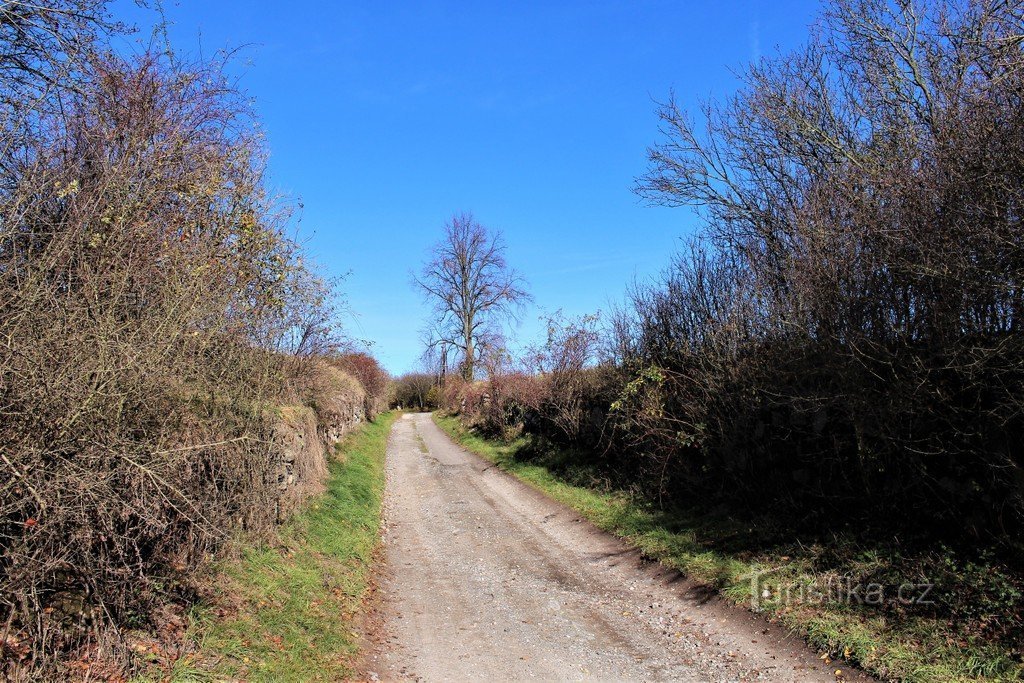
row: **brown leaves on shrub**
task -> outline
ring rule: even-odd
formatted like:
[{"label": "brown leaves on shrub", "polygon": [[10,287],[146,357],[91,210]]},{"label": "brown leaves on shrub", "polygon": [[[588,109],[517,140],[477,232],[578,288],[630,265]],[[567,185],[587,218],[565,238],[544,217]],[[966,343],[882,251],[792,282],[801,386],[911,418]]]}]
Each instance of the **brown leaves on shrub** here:
[{"label": "brown leaves on shrub", "polygon": [[[5,180],[0,190],[0,393],[0,467],[8,484],[0,493],[0,615],[6,640],[31,649],[28,660],[0,660],[0,675],[55,676],[60,657],[109,639],[105,652],[129,659],[128,650],[117,645],[120,626],[146,624],[155,606],[169,597],[189,595],[187,576],[237,528],[265,533],[276,520],[275,463],[265,411],[282,389],[281,340],[292,333],[297,305],[308,313],[314,280],[300,263],[298,247],[285,236],[288,215],[264,192],[261,137],[242,98],[215,64],[184,65],[158,53],[123,59],[109,55],[94,35],[76,34],[76,64],[57,51],[46,75],[20,71],[20,85],[0,80],[0,101],[11,115],[0,118],[0,158]],[[52,99],[42,103],[24,97],[27,79],[53,77],[60,86],[36,89]],[[21,49],[19,34],[0,33],[0,69],[13,68],[2,55]],[[77,1],[46,17],[48,22],[79,21]]]}]

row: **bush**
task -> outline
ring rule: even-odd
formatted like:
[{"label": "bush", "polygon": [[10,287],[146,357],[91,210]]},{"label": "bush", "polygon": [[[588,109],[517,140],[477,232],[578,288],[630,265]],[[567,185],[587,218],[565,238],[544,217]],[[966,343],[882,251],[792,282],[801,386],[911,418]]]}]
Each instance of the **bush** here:
[{"label": "bush", "polygon": [[[45,75],[43,62],[1,83],[0,161],[6,170],[0,200],[0,452],[9,483],[0,493],[0,620],[7,624],[0,659],[0,677],[67,677],[59,661],[70,654],[85,658],[102,641],[113,668],[131,661],[121,629],[146,626],[169,597],[189,595],[192,571],[237,530],[266,535],[275,523],[277,477],[270,410],[283,396],[287,357],[279,352],[293,331],[296,310],[310,311],[323,285],[301,265],[298,247],[283,235],[288,216],[269,200],[263,187],[261,140],[242,98],[214,65],[185,66],[155,53],[123,60],[100,48],[98,38],[64,22],[79,22],[90,3],[77,3],[74,12],[42,9],[17,33],[0,32],[0,53],[20,50],[19,42],[73,34],[77,63],[58,63]],[[72,59],[63,46],[47,51],[45,59]]]},{"label": "bush", "polygon": [[349,351],[332,356],[330,362],[358,380],[365,392],[365,412],[367,419],[372,419],[388,407],[389,395],[391,379],[389,375],[374,357],[367,352],[357,351]]},{"label": "bush", "polygon": [[1024,378],[1024,349],[1017,331],[1024,250],[1016,212],[1024,197],[1020,163],[1024,132],[1018,104],[1024,94],[1023,56],[1016,38],[1024,27],[1017,9],[983,3],[928,4],[919,13],[882,3],[839,0],[826,10],[824,29],[803,52],[751,66],[745,87],[726,107],[708,107],[706,124],[695,125],[671,102],[661,112],[668,139],[651,151],[652,168],[639,189],[656,202],[704,206],[707,236],[672,266],[661,287],[639,292],[634,300],[637,340],[628,361],[639,381],[625,403],[633,408],[626,429],[661,453],[674,439],[693,456],[676,460],[677,481],[685,487],[726,492],[749,503],[876,517],[945,536],[952,526],[966,539],[992,540],[1024,550],[1016,540],[1024,528],[1024,452],[1017,437],[1024,423],[1016,388]]}]

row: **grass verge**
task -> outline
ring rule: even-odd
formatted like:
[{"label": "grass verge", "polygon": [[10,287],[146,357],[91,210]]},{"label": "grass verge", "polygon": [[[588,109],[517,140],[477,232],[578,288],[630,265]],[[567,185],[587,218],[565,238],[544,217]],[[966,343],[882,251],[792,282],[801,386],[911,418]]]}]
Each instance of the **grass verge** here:
[{"label": "grass verge", "polygon": [[[466,428],[456,417],[434,414],[435,422],[456,441],[549,496],[581,513],[598,527],[628,540],[646,555],[716,588],[728,601],[754,609],[800,634],[812,645],[832,657],[841,656],[882,679],[913,682],[952,681],[1024,681],[1020,644],[988,639],[964,630],[957,619],[979,621],[1021,602],[1019,583],[993,566],[958,562],[941,549],[930,557],[901,558],[896,550],[864,547],[838,534],[828,543],[797,544],[782,530],[787,542],[754,542],[755,529],[736,529],[736,523],[713,511],[660,511],[636,496],[586,485],[557,466],[558,452],[550,453],[548,459],[518,457],[530,444],[524,439],[504,443],[486,439]],[[934,596],[940,602],[921,606],[891,599],[901,585],[936,580],[951,589]],[[863,593],[850,596],[848,578],[882,586],[885,604],[860,604],[867,596]],[[905,600],[919,600],[924,589],[909,589]],[[974,608],[978,614],[960,614]]]},{"label": "grass verge", "polygon": [[273,546],[245,547],[238,558],[218,565],[215,607],[198,610],[193,619],[193,636],[199,643],[199,651],[178,661],[170,678],[174,681],[333,681],[350,678],[358,637],[353,624],[368,587],[373,552],[378,543],[381,506],[385,477],[384,460],[388,434],[397,414],[390,412],[363,426],[345,439],[330,462],[327,489],[281,529],[280,542]]}]

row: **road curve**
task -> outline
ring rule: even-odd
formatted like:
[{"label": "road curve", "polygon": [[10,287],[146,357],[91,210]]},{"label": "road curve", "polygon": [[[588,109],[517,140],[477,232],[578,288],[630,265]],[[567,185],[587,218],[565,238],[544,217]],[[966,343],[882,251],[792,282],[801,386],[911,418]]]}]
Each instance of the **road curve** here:
[{"label": "road curve", "polygon": [[[619,540],[593,527],[571,510],[552,501],[456,445],[424,414],[407,414],[395,423],[388,445],[384,525],[385,568],[380,587],[380,616],[365,665],[368,678],[436,681],[511,680],[836,681],[836,664],[827,665],[803,644],[751,614],[729,606],[655,563],[646,563]],[[870,680],[842,665],[843,680]]]}]

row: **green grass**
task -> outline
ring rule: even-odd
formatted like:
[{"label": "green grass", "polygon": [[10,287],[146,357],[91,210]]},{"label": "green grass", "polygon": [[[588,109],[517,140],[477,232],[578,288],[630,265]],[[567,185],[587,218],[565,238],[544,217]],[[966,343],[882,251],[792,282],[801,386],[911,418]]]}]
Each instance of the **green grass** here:
[{"label": "green grass", "polygon": [[339,446],[337,457],[332,459],[326,493],[316,498],[282,529],[278,545],[243,548],[240,558],[222,563],[216,574],[217,605],[196,611],[192,635],[199,643],[199,651],[178,661],[170,679],[176,681],[334,681],[350,677],[358,638],[354,624],[367,590],[374,549],[378,544],[386,441],[396,414],[385,414],[356,431]]},{"label": "green grass", "polygon": [[[1014,645],[969,635],[946,612],[916,613],[912,610],[881,610],[840,601],[783,600],[782,587],[811,586],[827,585],[830,578],[849,575],[875,577],[904,570],[900,557],[864,548],[838,535],[827,545],[751,543],[754,529],[736,529],[736,523],[713,511],[663,512],[636,496],[587,484],[587,476],[557,467],[560,455],[556,452],[543,459],[518,457],[531,445],[522,439],[506,443],[485,439],[465,427],[457,418],[434,413],[435,422],[459,443],[549,496],[581,513],[598,527],[628,540],[646,555],[716,588],[727,600],[748,607],[752,605],[752,573],[771,571],[771,580],[757,585],[771,593],[759,601],[758,611],[796,631],[826,656],[841,657],[884,679],[913,682],[950,681],[1024,681],[1018,642],[1014,653]],[[956,578],[958,587],[975,588],[981,579],[970,576],[976,572],[990,582],[1003,577],[989,567],[951,565],[941,576]],[[1006,604],[1020,604],[1013,584],[998,584],[989,594],[1010,591]],[[927,566],[930,576],[940,568]]]}]

